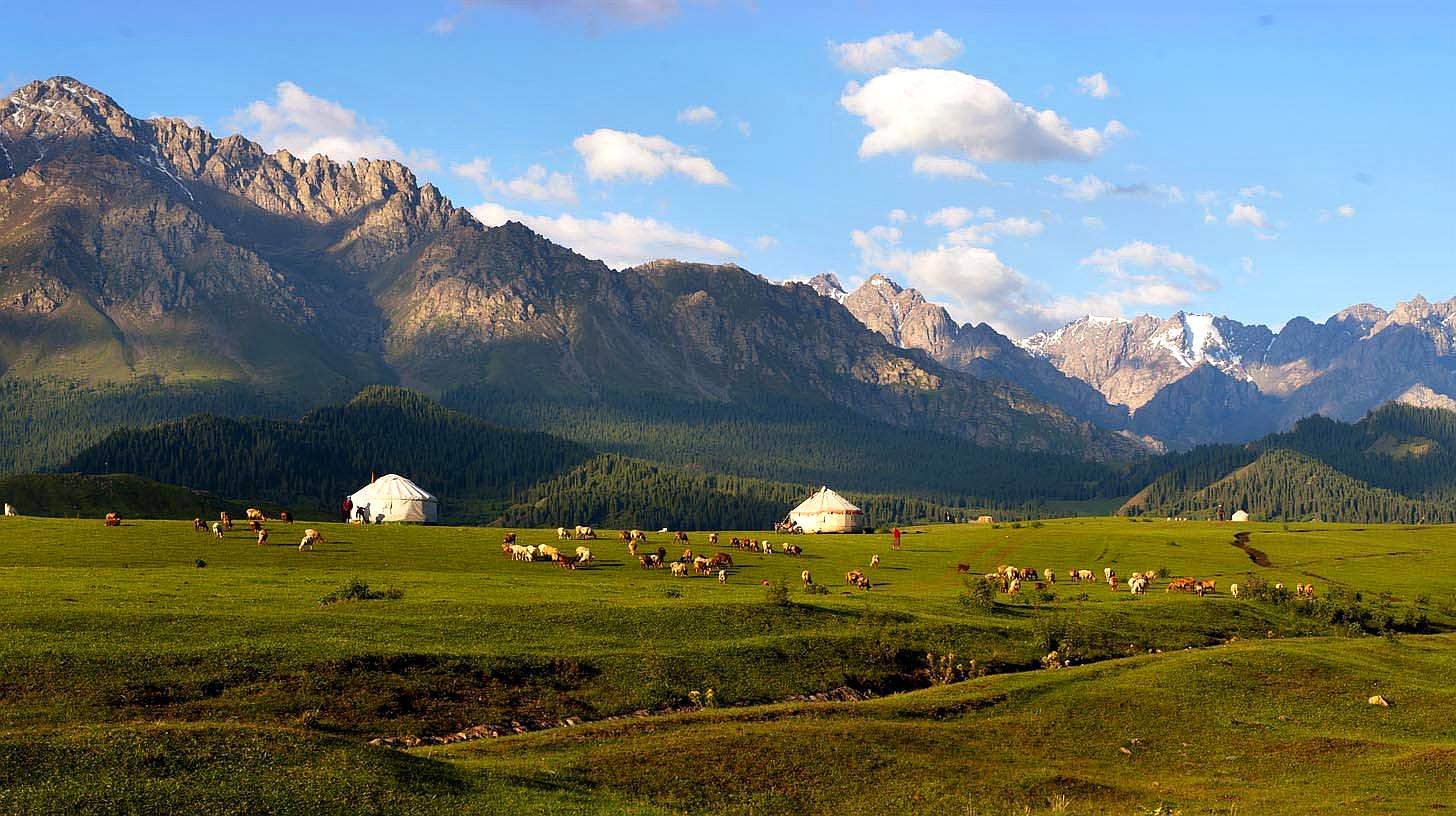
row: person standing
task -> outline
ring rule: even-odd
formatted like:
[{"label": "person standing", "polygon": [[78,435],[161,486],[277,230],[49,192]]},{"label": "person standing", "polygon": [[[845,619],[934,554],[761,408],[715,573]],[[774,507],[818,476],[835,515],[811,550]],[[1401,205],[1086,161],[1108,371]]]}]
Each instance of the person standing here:
[{"label": "person standing", "polygon": [[897,550],[901,550],[901,529],[897,526],[895,526],[892,531],[893,535],[893,549]]},{"label": "person standing", "polygon": [[352,515],[353,505],[351,498],[346,496],[343,500],[341,508],[342,508],[342,521],[345,523],[349,523]]}]

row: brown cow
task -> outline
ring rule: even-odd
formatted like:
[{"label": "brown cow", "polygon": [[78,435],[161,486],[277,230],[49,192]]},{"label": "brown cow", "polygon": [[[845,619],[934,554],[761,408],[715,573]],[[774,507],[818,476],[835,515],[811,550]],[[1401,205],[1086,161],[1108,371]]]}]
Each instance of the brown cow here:
[{"label": "brown cow", "polygon": [[110,527],[117,527],[121,526],[122,520],[122,515],[114,512],[108,512],[105,517],[105,526]]},{"label": "brown cow", "polygon": [[956,568],[957,574],[962,574],[969,573],[970,569],[969,565],[963,563],[959,563]]},{"label": "brown cow", "polygon": [[293,517],[290,511],[284,510],[279,512],[279,522],[286,524],[293,524]]}]

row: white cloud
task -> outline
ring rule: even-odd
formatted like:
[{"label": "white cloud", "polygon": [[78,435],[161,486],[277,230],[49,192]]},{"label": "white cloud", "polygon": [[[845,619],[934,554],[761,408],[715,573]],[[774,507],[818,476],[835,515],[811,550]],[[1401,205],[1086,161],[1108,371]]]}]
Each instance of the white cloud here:
[{"label": "white cloud", "polygon": [[573,140],[573,145],[585,161],[588,177],[595,181],[607,181],[630,178],[652,181],[669,172],[678,173],[700,184],[727,185],[728,177],[704,157],[694,155],[666,138],[602,128]]},{"label": "white cloud", "polygon": [[711,107],[704,105],[699,105],[684,109],[677,114],[678,123],[697,124],[711,124],[717,122],[718,118],[717,114]]},{"label": "white cloud", "polygon": [[426,171],[439,169],[439,163],[429,153],[416,151],[406,152],[356,112],[334,101],[312,95],[292,81],[282,81],[275,86],[275,99],[271,102],[257,99],[234,113],[227,126],[236,128],[269,151],[284,149],[304,159],[320,153],[336,161],[350,161],[361,158],[399,160],[407,163],[417,170]]},{"label": "white cloud", "polygon": [[745,120],[739,120],[736,125],[737,128],[742,136],[747,137],[751,136],[751,123]]},{"label": "white cloud", "polygon": [[1084,226],[1094,229],[1101,229],[1105,228],[1105,224],[1102,218],[1095,216],[1084,216],[1081,220]]},{"label": "white cloud", "polygon": [[1201,205],[1207,206],[1217,202],[1221,197],[1222,194],[1218,191],[1212,190],[1204,190],[1194,192],[1195,200]]},{"label": "white cloud", "polygon": [[777,238],[767,235],[762,235],[752,239],[752,244],[757,250],[764,251],[770,250],[779,246],[780,242]]},{"label": "white cloud", "polygon": [[1356,210],[1351,204],[1343,204],[1337,208],[1336,212],[1340,217],[1351,218],[1356,215]]},{"label": "white cloud", "polygon": [[1238,192],[1239,197],[1250,200],[1265,196],[1276,199],[1282,198],[1282,192],[1271,190],[1262,185],[1253,185],[1240,188]]},{"label": "white cloud", "polygon": [[959,178],[980,181],[989,181],[988,177],[975,165],[969,161],[952,157],[920,154],[915,157],[912,168],[914,173],[931,177]]},{"label": "white cloud", "polygon": [[577,195],[571,175],[548,171],[543,165],[533,164],[518,178],[507,180],[496,179],[492,176],[490,158],[477,157],[466,163],[450,165],[450,170],[454,175],[472,181],[484,193],[494,192],[519,198],[558,203],[576,203]]},{"label": "white cloud", "polygon": [[569,175],[556,172],[548,172],[546,168],[539,164],[532,164],[523,175],[515,179],[494,181],[493,187],[499,192],[516,197],[540,201],[563,203],[576,203],[577,195],[572,179]]},{"label": "white cloud", "polygon": [[676,227],[669,223],[620,212],[605,212],[598,218],[580,218],[568,214],[555,217],[532,215],[486,201],[468,209],[484,225],[497,226],[510,219],[523,223],[551,240],[590,258],[600,259],[612,268],[619,269],[664,257],[674,257],[693,261],[722,262],[738,255],[738,251],[728,242]]},{"label": "white cloud", "polygon": [[911,219],[905,210],[898,208],[889,211],[888,218],[892,223],[903,223]]},{"label": "white cloud", "polygon": [[1206,291],[1214,288],[1209,269],[1185,254],[1174,251],[1165,245],[1157,245],[1143,241],[1133,241],[1115,249],[1101,248],[1079,262],[1083,265],[1096,268],[1106,273],[1114,280],[1126,281],[1167,283],[1163,277],[1152,278],[1141,270],[1176,274],[1196,288]]},{"label": "white cloud", "polygon": [[971,225],[951,232],[946,236],[947,241],[955,244],[988,245],[994,242],[999,236],[1024,237],[1033,237],[1040,234],[1045,230],[1042,222],[1020,217],[1011,217],[1000,220]]},{"label": "white cloud", "polygon": [[1102,71],[1089,75],[1077,78],[1078,92],[1099,99],[1105,98],[1116,93]]},{"label": "white cloud", "polygon": [[926,224],[943,226],[949,229],[956,229],[973,219],[977,215],[974,211],[964,207],[953,206],[940,209],[928,215],[925,219]]},{"label": "white cloud", "polygon": [[839,101],[846,111],[862,118],[871,131],[862,141],[858,155],[865,157],[901,152],[937,155],[959,153],[974,161],[1088,160],[1103,151],[1107,135],[1093,128],[1075,129],[1052,110],[1041,111],[1015,101],[994,83],[959,71],[939,69],[896,69],[861,83],[849,83]]},{"label": "white cloud", "polygon": [[1226,223],[1233,226],[1247,226],[1257,230],[1265,230],[1269,228],[1269,222],[1264,212],[1251,203],[1235,202],[1231,207],[1230,211],[1226,218]]},{"label": "white cloud", "polygon": [[942,64],[958,56],[964,49],[963,43],[939,29],[918,40],[910,32],[884,34],[861,42],[839,43],[830,42],[829,49],[838,67],[845,71],[866,74],[879,73],[895,67],[912,65],[929,66]]},{"label": "white cloud", "polygon": [[1051,175],[1045,176],[1045,181],[1062,188],[1062,195],[1066,198],[1089,201],[1108,196],[1126,196],[1130,197],[1158,195],[1164,197],[1170,204],[1184,201],[1184,194],[1178,186],[1161,184],[1149,185],[1144,183],[1124,184],[1115,184],[1104,180],[1093,174],[1087,174],[1079,181],[1063,176]]}]

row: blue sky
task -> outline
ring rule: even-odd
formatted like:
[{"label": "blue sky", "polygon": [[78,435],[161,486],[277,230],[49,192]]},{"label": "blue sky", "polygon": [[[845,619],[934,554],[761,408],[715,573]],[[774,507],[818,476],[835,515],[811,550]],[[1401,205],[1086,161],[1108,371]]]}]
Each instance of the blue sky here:
[{"label": "blue sky", "polygon": [[0,78],[6,86],[66,73],[109,93],[135,115],[190,116],[215,133],[242,132],[272,148],[400,158],[487,222],[514,216],[564,244],[619,266],[657,256],[734,262],[777,281],[833,270],[847,285],[877,271],[924,290],[959,317],[1019,335],[1083,314],[1208,311],[1277,326],[1297,313],[1320,319],[1351,303],[1451,297],[1456,175],[1450,137],[1456,122],[1449,81],[1456,73],[1456,14],[1425,3],[1217,3],[1196,11],[1165,3],[939,3],[640,0],[560,0],[438,3],[151,4],[143,13],[121,4],[27,3],[8,10]]}]

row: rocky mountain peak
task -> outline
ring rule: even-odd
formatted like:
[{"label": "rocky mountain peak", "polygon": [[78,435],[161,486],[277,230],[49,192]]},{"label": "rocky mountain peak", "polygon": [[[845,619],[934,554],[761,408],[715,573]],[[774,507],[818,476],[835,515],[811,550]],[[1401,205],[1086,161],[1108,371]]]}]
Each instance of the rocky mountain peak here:
[{"label": "rocky mountain peak", "polygon": [[959,328],[944,308],[927,300],[918,290],[904,288],[886,276],[876,273],[841,301],[861,323],[880,334],[894,346],[928,351],[932,356],[939,356],[946,352],[955,341]]},{"label": "rocky mountain peak", "polygon": [[847,294],[836,274],[830,272],[819,274],[810,279],[807,284],[819,295],[843,302]]}]

